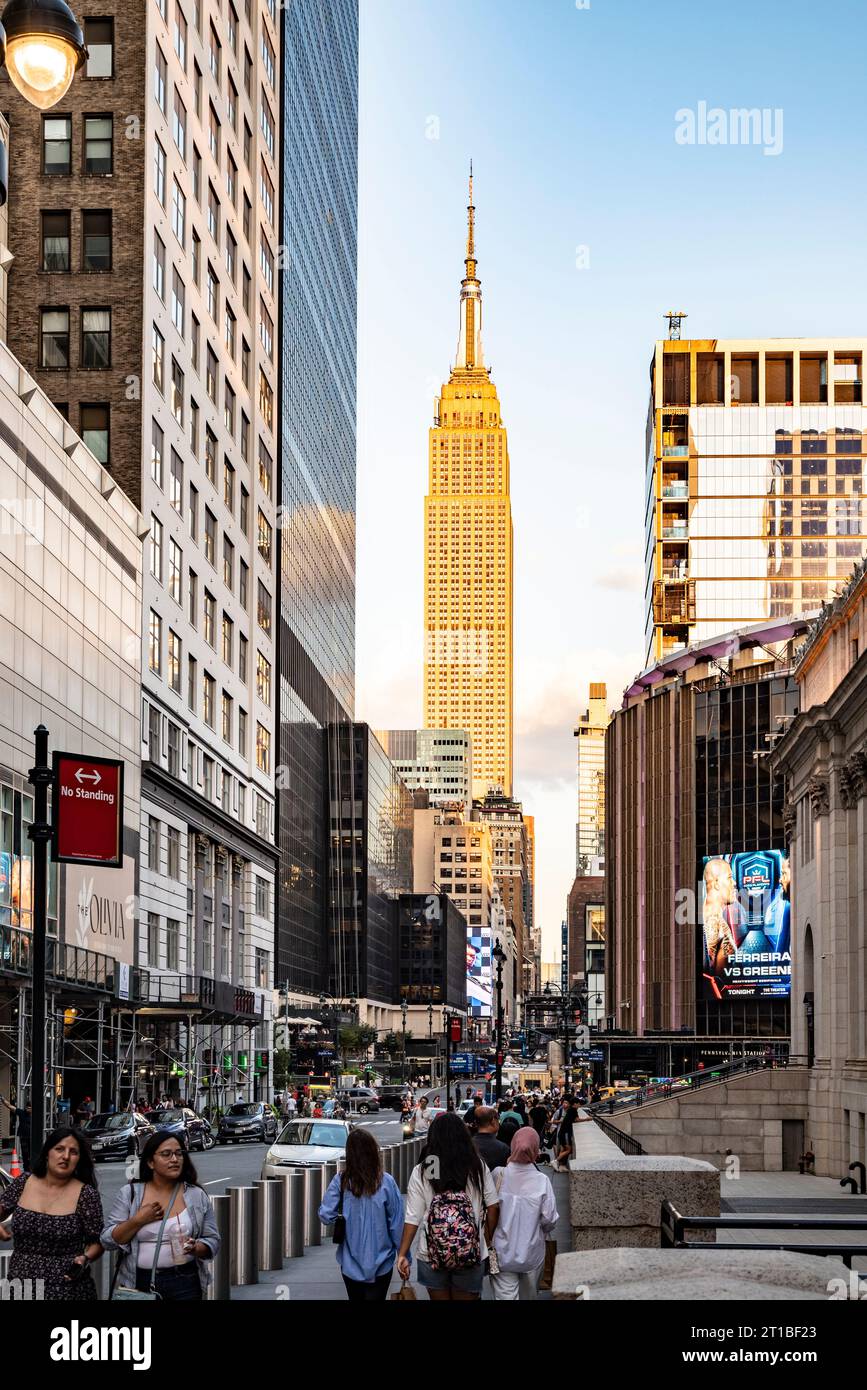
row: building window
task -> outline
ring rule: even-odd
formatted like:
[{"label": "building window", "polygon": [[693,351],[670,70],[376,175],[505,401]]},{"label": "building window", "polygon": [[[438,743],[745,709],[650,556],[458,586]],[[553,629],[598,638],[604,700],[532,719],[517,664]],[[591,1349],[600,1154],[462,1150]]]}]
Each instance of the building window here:
[{"label": "building window", "polygon": [[272,493],[273,459],[261,438],[258,443],[258,466],[259,486],[270,500]]},{"label": "building window", "polygon": [[238,672],[239,679],[246,685],[247,679],[247,661],[248,643],[247,639],[244,635],[239,633],[239,649]]},{"label": "building window", "polygon": [[275,150],[275,135],[274,118],[263,87],[260,92],[260,126],[268,152],[273,158]]},{"label": "building window", "polygon": [[205,428],[205,446],[204,457],[206,476],[211,485],[216,488],[217,446],[216,437],[209,425]]},{"label": "building window", "polygon": [[[187,702],[191,711],[195,713],[197,709],[197,663],[194,657],[188,655],[188,677]],[[188,754],[190,772],[191,776],[195,759],[194,747],[190,746]]]},{"label": "building window", "polygon": [[271,664],[262,652],[257,652],[257,695],[261,702],[269,708],[271,704]]},{"label": "building window", "polygon": [[169,545],[169,592],[172,599],[180,605],[182,601],[182,589],[183,555],[180,547],[174,538],[170,538]]},{"label": "building window", "polygon": [[[240,451],[245,462],[249,463],[250,423],[246,413],[242,411],[240,427]],[[245,341],[243,345],[244,355],[242,369],[242,376],[245,386],[249,386],[249,349]]]},{"label": "building window", "polygon": [[204,595],[204,619],[203,634],[206,641],[213,649],[216,645],[215,634],[216,600],[206,589]]},{"label": "building window", "polygon": [[237,107],[238,93],[235,85],[230,75],[228,82],[227,105],[227,112],[232,129],[237,133]]},{"label": "building window", "polygon": [[223,741],[230,744],[232,740],[232,698],[225,690],[222,692],[221,711],[221,730]]},{"label": "building window", "polygon": [[154,323],[152,327],[152,375],[154,383],[160,392],[164,394],[164,372],[165,342],[163,336]]},{"label": "building window", "polygon": [[82,212],[82,269],[89,272],[109,271],[112,267],[112,215],[110,211],[92,211]]},{"label": "building window", "polygon": [[83,441],[100,463],[107,464],[109,459],[110,443],[110,407],[103,403],[81,403],[80,408],[80,432]]},{"label": "building window", "polygon": [[207,725],[213,728],[215,719],[215,681],[213,677],[206,672],[203,678],[203,718]]},{"label": "building window", "polygon": [[259,308],[260,318],[259,324],[260,342],[269,359],[273,361],[273,321],[265,305],[261,295]]},{"label": "building window", "polygon": [[[176,778],[180,778],[181,772],[181,731],[170,719],[167,726],[167,765],[169,774]],[[171,837],[169,847],[171,859]]]},{"label": "building window", "polygon": [[196,629],[198,625],[198,576],[191,568],[188,573],[188,620],[193,629]]},{"label": "building window", "polygon": [[272,623],[272,603],[271,594],[260,580],[258,584],[257,618],[260,628],[270,636]]},{"label": "building window", "polygon": [[159,140],[155,140],[154,145],[153,170],[153,182],[154,192],[160,204],[165,207],[166,154]]},{"label": "building window", "polygon": [[82,339],[81,356],[82,368],[105,369],[111,366],[111,308],[83,308],[81,318]]},{"label": "building window", "polygon": [[246,612],[248,608],[249,567],[242,558],[239,564],[239,592],[238,596],[242,609]]},{"label": "building window", "polygon": [[221,45],[213,24],[211,24],[209,35],[209,64],[211,73],[215,80],[219,86],[221,73]]},{"label": "building window", "polygon": [[168,644],[168,675],[170,687],[176,693],[181,694],[181,676],[182,646],[180,637],[170,628]]},{"label": "building window", "polygon": [[270,566],[272,558],[272,528],[260,508],[258,514],[258,550],[264,561]]},{"label": "building window", "polygon": [[198,542],[198,506],[199,496],[198,491],[191,482],[189,490],[189,534],[194,542]]},{"label": "building window", "polygon": [[163,463],[164,433],[157,421],[152,419],[151,469],[152,479],[162,491],[163,485]]},{"label": "building window", "polygon": [[70,354],[69,311],[67,307],[60,309],[43,309],[41,313],[40,336],[41,336],[40,361],[41,367],[67,369],[70,364]]},{"label": "building window", "polygon": [[173,179],[172,214],[172,230],[181,247],[185,247],[186,219],[186,198],[176,179]]},{"label": "building window", "polygon": [[171,507],[179,514],[183,514],[183,460],[173,448],[171,454],[170,477],[170,491],[169,498]]},{"label": "building window", "polygon": [[239,709],[238,738],[238,750],[242,757],[247,758],[247,736],[248,720],[246,711]]},{"label": "building window", "polygon": [[215,569],[216,531],[216,518],[210,510],[206,508],[205,515],[205,555],[208,562]]},{"label": "building window", "polygon": [[219,323],[219,281],[210,262],[207,269],[206,296],[208,310],[215,323]]},{"label": "building window", "polygon": [[262,418],[268,429],[273,429],[273,421],[274,405],[273,390],[260,366],[259,375],[259,407]]},{"label": "building window", "polygon": [[267,880],[263,879],[257,875],[254,877],[255,889],[255,905],[254,910],[256,915],[265,918],[269,918],[270,914],[270,886]]},{"label": "building window", "polygon": [[256,736],[256,764],[258,769],[264,773],[270,773],[270,732],[257,721]]},{"label": "building window", "polygon": [[167,89],[167,61],[158,43],[155,49],[155,57],[153,77],[154,96],[157,104],[165,117],[167,113],[166,99]]},{"label": "building window", "polygon": [[230,616],[224,611],[222,621],[222,660],[227,666],[231,668],[233,664],[234,624]]},{"label": "building window", "polygon": [[191,362],[194,369],[197,373],[199,369],[200,347],[200,324],[199,320],[195,314],[191,314],[191,327],[190,348]]},{"label": "building window", "polygon": [[235,478],[236,476],[235,469],[227,459],[224,463],[224,504],[231,515],[234,515],[235,495]]},{"label": "building window", "polygon": [[235,411],[236,399],[234,391],[227,380],[224,386],[224,423],[227,431],[234,439],[235,425]]},{"label": "building window", "polygon": [[159,915],[148,911],[147,916],[147,951],[148,965],[153,968],[159,968],[160,961],[159,944]]},{"label": "building window", "polygon": [[274,279],[274,257],[263,228],[260,228],[260,267],[268,290],[273,293]]},{"label": "building window", "polygon": [[46,175],[67,175],[71,173],[71,154],[72,120],[71,116],[44,116],[42,122],[42,172]]},{"label": "building window", "polygon": [[226,185],[228,197],[233,207],[236,205],[237,193],[237,167],[231,153],[227,153]]},{"label": "building window", "polygon": [[235,286],[236,272],[237,243],[231,231],[227,227],[226,234],[225,259],[230,282]]},{"label": "building window", "polygon": [[110,174],[113,170],[113,119],[111,115],[84,116],[84,173],[89,174]]},{"label": "building window", "polygon": [[179,949],[179,933],[180,925],[178,921],[174,919],[166,918],[166,970],[178,971]]},{"label": "building window", "polygon": [[274,222],[275,191],[273,183],[265,166],[264,159],[260,159],[260,196],[269,221],[273,228]]},{"label": "building window", "polygon": [[275,87],[275,52],[266,30],[262,29],[261,51],[266,75],[273,90]]},{"label": "building window", "polygon": [[153,254],[152,271],[153,287],[161,300],[165,303],[165,247],[159,235],[155,233]]},{"label": "building window", "polygon": [[42,224],[42,270],[52,272],[66,272],[70,270],[70,212],[43,212],[41,216]]},{"label": "building window", "polygon": [[187,21],[176,0],[174,19],[174,47],[182,69],[186,71],[187,36],[188,30]]},{"label": "building window", "polygon": [[201,243],[197,233],[194,229],[192,232],[192,244],[191,265],[193,282],[198,286],[200,282]]},{"label": "building window", "polygon": [[264,839],[270,838],[271,828],[271,812],[270,803],[258,791],[255,795],[255,825],[257,834]]},{"label": "building window", "polygon": [[215,243],[219,246],[219,202],[218,197],[210,181],[208,185],[207,216],[208,229]]},{"label": "building window", "polygon": [[109,18],[84,18],[83,23],[85,44],[88,55],[86,63],[85,75],[89,78],[110,78],[114,77],[113,64],[113,20]]},{"label": "building window", "polygon": [[207,349],[206,368],[206,387],[207,393],[212,403],[216,404],[218,389],[218,376],[217,357],[213,350],[209,345]]},{"label": "building window", "polygon": [[163,564],[163,525],[156,516],[152,513],[150,531],[150,574],[162,584]]},{"label": "building window", "polygon": [[226,351],[233,362],[235,360],[236,348],[236,318],[227,302],[226,311],[225,337]]},{"label": "building window", "polygon": [[172,293],[171,308],[173,324],[182,338],[184,333],[185,307],[185,287],[177,269],[173,265],[172,274]]},{"label": "building window", "polygon": [[181,427],[184,423],[184,374],[178,363],[173,356],[172,361],[171,408],[175,419]]},{"label": "building window", "polygon": [[[162,717],[158,708],[152,704],[147,707],[148,711],[148,756],[152,762],[159,763],[161,758],[161,743]],[[158,866],[158,858],[153,862]]]},{"label": "building window", "polygon": [[162,674],[162,619],[154,610],[150,610],[149,621],[149,669],[158,676]]},{"label": "building window", "polygon": [[223,582],[230,591],[233,589],[234,575],[234,546],[229,537],[224,534],[223,549]]},{"label": "building window", "polygon": [[186,161],[186,146],[187,112],[176,88],[174,97],[172,129],[174,141],[182,159]]}]

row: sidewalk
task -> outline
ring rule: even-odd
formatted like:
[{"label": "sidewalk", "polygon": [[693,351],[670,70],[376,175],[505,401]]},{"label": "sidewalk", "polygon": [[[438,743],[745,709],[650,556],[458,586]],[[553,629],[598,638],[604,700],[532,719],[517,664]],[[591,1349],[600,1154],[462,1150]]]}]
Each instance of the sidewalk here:
[{"label": "sidewalk", "polygon": [[[304,1257],[285,1261],[282,1271],[260,1272],[258,1285],[231,1288],[231,1301],[279,1299],[293,1301],[348,1301],[344,1285],[336,1259],[335,1245],[328,1237],[320,1247],[306,1247]],[[555,1173],[546,1168],[553,1184],[560,1218],[555,1234],[561,1252],[571,1250],[571,1233],[569,1215],[568,1175]],[[483,1301],[491,1300],[490,1280],[484,1280]],[[427,1295],[412,1278],[412,1282],[421,1301],[427,1301]],[[400,1280],[395,1273],[388,1293],[396,1291],[400,1285]],[[551,1292],[540,1292],[539,1300],[551,1300]]]}]

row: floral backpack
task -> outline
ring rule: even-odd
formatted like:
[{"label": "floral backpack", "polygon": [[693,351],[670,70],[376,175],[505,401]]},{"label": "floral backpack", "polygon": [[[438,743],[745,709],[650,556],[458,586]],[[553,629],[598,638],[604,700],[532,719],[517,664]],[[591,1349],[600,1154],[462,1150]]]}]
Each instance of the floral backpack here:
[{"label": "floral backpack", "polygon": [[481,1259],[480,1234],[471,1199],[466,1191],[446,1191],[433,1196],[428,1212],[426,1231],[427,1235],[428,1259],[432,1269],[454,1271],[467,1269],[479,1264]]}]

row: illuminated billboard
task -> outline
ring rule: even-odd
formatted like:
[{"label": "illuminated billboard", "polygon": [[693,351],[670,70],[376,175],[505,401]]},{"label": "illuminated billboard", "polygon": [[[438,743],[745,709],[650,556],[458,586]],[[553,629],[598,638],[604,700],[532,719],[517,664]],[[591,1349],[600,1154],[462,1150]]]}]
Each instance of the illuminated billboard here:
[{"label": "illuminated billboard", "polygon": [[491,1017],[493,1012],[492,932],[489,926],[470,926],[467,932],[467,1004],[468,1014],[475,1017]]},{"label": "illuminated billboard", "polygon": [[710,1001],[789,996],[791,985],[790,908],[789,896],[790,874],[788,858],[781,851],[769,850],[704,857],[701,885],[702,965],[703,998]]}]

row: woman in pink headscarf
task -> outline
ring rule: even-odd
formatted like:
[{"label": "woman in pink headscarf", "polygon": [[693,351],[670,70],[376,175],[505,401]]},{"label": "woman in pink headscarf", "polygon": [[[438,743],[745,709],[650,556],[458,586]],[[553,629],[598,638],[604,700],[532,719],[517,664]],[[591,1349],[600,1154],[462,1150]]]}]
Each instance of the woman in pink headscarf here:
[{"label": "woman in pink headscarf", "polygon": [[558,1213],[550,1178],[535,1167],[539,1154],[539,1134],[530,1125],[517,1130],[512,1140],[510,1157],[505,1168],[496,1170],[495,1179],[500,1195],[500,1219],[493,1238],[491,1282],[495,1299],[505,1301],[534,1300],[545,1261],[545,1239],[558,1222]]}]

